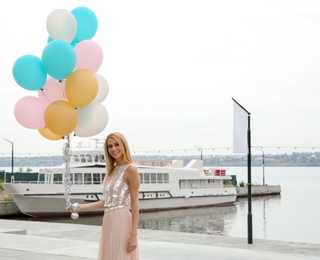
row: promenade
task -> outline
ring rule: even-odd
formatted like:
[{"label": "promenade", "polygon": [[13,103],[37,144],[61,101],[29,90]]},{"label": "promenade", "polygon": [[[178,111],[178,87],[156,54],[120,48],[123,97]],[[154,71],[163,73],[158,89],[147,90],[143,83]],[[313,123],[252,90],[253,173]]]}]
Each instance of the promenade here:
[{"label": "promenade", "polygon": [[[229,260],[240,259],[251,260],[287,260],[306,259],[311,260],[316,259],[320,260],[320,244],[310,244],[253,239],[253,244],[248,244],[246,238],[241,238],[221,236],[203,235],[199,234],[165,231],[158,231],[139,229],[140,260],[176,260],[180,259],[185,260],[194,260],[199,259],[203,260],[224,259]],[[0,219],[0,260],[22,259],[27,260],[83,260],[96,259],[98,248],[98,243],[100,232],[100,226],[98,226],[30,221],[23,221]],[[70,219],[70,223],[74,220]]]}]

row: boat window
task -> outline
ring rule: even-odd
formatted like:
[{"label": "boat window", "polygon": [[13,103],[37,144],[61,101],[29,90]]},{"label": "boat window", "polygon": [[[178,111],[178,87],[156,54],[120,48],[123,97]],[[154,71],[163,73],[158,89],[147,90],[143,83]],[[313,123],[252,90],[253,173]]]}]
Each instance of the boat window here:
[{"label": "boat window", "polygon": [[39,183],[44,183],[45,178],[45,174],[44,173],[40,173],[38,179]]},{"label": "boat window", "polygon": [[83,184],[82,175],[82,173],[74,173],[74,184],[79,185]]},{"label": "boat window", "polygon": [[105,162],[105,158],[104,154],[101,154],[100,157],[100,162]]},{"label": "boat window", "polygon": [[169,174],[168,173],[164,173],[163,175],[164,183],[169,183]]},{"label": "boat window", "polygon": [[92,174],[90,173],[84,173],[84,184],[89,185],[93,184],[92,183]]},{"label": "boat window", "polygon": [[150,183],[150,174],[148,173],[144,173],[144,183]]},{"label": "boat window", "polygon": [[151,173],[151,183],[156,183],[156,173]]},{"label": "boat window", "polygon": [[78,155],[73,155],[73,159],[70,160],[74,162],[79,162],[80,160]]},{"label": "boat window", "polygon": [[140,183],[144,183],[143,178],[143,173],[139,173],[140,179]]},{"label": "boat window", "polygon": [[92,156],[89,154],[87,154],[86,157],[86,161],[88,162],[92,162]]},{"label": "boat window", "polygon": [[102,179],[103,181],[106,175],[105,173],[102,173]]},{"label": "boat window", "polygon": [[100,173],[93,173],[93,184],[101,184]]},{"label": "boat window", "polygon": [[159,183],[163,183],[163,177],[162,173],[157,173],[157,182]]},{"label": "boat window", "polygon": [[86,162],[85,155],[80,155],[81,161],[82,162]]},{"label": "boat window", "polygon": [[53,179],[53,183],[56,184],[62,184],[62,174],[60,173],[55,173]]},{"label": "boat window", "polygon": [[99,155],[94,155],[94,162],[98,162],[99,160]]}]

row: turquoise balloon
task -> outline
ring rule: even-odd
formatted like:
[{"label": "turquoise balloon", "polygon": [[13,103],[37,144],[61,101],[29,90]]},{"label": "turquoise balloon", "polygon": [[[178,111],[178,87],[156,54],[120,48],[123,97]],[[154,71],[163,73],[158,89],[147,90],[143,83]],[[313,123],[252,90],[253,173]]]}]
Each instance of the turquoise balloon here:
[{"label": "turquoise balloon", "polygon": [[[69,44],[73,47],[75,47],[78,42],[74,41],[73,41]],[[51,42],[52,41],[54,40],[49,36],[48,35],[47,43]]]},{"label": "turquoise balloon", "polygon": [[49,36],[48,35],[47,42],[48,43],[52,41],[54,40]]},{"label": "turquoise balloon", "polygon": [[82,41],[83,40],[89,40],[93,38],[97,31],[98,25],[98,21],[96,16],[94,12],[90,9],[86,7],[78,7],[74,9],[70,12],[75,16],[77,23],[77,31],[73,41],[78,42]]},{"label": "turquoise balloon", "polygon": [[39,90],[44,86],[47,77],[47,73],[42,63],[41,59],[33,55],[24,55],[17,59],[14,64],[12,72],[15,80],[19,85],[25,89],[34,91]]},{"label": "turquoise balloon", "polygon": [[47,44],[42,53],[42,62],[48,74],[52,77],[56,79],[61,80],[67,77],[73,70],[76,64],[76,54],[72,46],[68,43],[62,40],[53,40]]}]

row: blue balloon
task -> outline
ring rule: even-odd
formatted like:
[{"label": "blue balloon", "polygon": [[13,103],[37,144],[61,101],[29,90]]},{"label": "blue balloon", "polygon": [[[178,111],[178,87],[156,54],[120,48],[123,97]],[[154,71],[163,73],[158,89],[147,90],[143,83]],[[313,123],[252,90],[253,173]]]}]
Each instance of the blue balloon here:
[{"label": "blue balloon", "polygon": [[[75,47],[78,42],[74,41],[73,41],[69,44],[73,47]],[[52,41],[54,40],[49,36],[48,35],[47,42],[48,43]]]},{"label": "blue balloon", "polygon": [[68,43],[62,40],[53,40],[47,44],[42,53],[42,62],[48,74],[52,77],[56,79],[61,80],[67,77],[74,70],[76,63],[76,55],[75,51],[72,46]]},{"label": "blue balloon", "polygon": [[78,7],[74,9],[71,12],[74,16],[77,22],[77,32],[75,36],[73,41],[78,42],[82,41],[83,40],[89,40],[93,38],[97,31],[98,25],[98,21],[96,16],[94,12],[90,9],[86,7]]},{"label": "blue balloon", "polygon": [[30,90],[40,90],[44,85],[46,81],[47,77],[47,73],[42,63],[41,59],[33,55],[24,55],[17,59],[14,63],[12,72],[15,80],[19,85],[25,89]]}]

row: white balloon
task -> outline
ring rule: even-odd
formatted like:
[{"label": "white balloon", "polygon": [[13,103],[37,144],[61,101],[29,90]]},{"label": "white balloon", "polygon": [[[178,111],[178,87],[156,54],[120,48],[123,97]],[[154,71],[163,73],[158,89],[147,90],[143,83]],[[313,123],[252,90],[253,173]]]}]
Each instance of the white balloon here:
[{"label": "white balloon", "polygon": [[69,43],[71,43],[75,36],[77,31],[77,23],[76,19],[73,14],[69,11],[64,9],[54,9],[48,16],[46,21],[46,25],[47,31],[50,37],[54,40],[63,40]]},{"label": "white balloon", "polygon": [[92,104],[94,102],[100,103],[105,100],[108,95],[109,91],[109,85],[107,81],[104,77],[99,74],[95,74],[96,77],[98,81],[98,85],[99,87],[97,95],[93,101],[92,100]]},{"label": "white balloon", "polygon": [[90,104],[77,110],[78,116],[78,122],[74,132],[75,135],[81,137],[87,137],[96,135],[103,131],[107,125],[108,121],[108,114],[106,108],[100,103],[90,103]]}]

